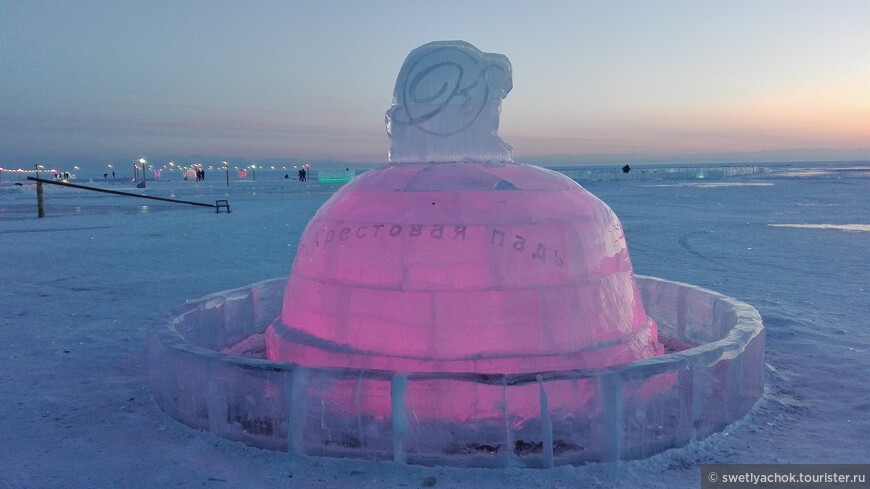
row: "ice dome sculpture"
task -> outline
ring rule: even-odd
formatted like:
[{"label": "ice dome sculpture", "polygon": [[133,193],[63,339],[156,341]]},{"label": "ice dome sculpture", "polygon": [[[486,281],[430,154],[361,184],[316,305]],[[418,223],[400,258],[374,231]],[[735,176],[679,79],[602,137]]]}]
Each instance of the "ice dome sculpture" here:
[{"label": "ice dome sculpture", "polygon": [[609,207],[574,181],[549,170],[511,162],[511,148],[497,136],[501,100],[511,89],[511,65],[505,56],[482,53],[466,42],[431,42],[409,53],[397,79],[393,105],[387,113],[387,129],[391,139],[390,166],[361,175],[336,193],[315,215],[303,233],[286,290],[281,315],[266,331],[267,358],[309,366],[385,370],[401,372],[463,372],[503,374],[608,366],[661,354],[655,323],[646,315],[636,286],[622,227]]},{"label": "ice dome sculpture", "polygon": [[[258,447],[309,455],[352,457],[421,464],[493,467],[538,467],[641,458],[707,437],[743,417],[764,393],[764,327],[758,312],[749,305],[703,288],[651,277],[634,277],[620,222],[606,205],[567,177],[540,168],[512,163],[509,148],[497,135],[499,106],[511,87],[510,65],[504,56],[484,54],[463,42],[430,43],[410,53],[397,80],[393,106],[387,114],[392,164],[354,179],[322,206],[303,233],[290,276],[209,295],[177,307],[169,317],[148,330],[148,384],[162,410],[186,425]],[[664,355],[657,339],[659,332],[671,351]]]}]

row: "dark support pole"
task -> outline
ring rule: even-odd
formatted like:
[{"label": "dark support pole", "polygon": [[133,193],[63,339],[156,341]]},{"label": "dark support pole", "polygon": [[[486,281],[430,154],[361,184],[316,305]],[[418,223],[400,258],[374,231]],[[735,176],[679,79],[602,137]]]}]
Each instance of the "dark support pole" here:
[{"label": "dark support pole", "polygon": [[[205,207],[215,208],[218,205],[162,197],[152,196],[106,189],[92,187],[61,181],[56,181],[36,178],[28,176],[26,179],[37,182],[37,188],[38,196],[41,195],[41,184],[43,183],[98,192],[135,197],[146,199],[177,203]],[[228,212],[230,207],[227,206]]]},{"label": "dark support pole", "polygon": [[45,216],[44,204],[43,195],[43,187],[41,181],[37,181],[36,186],[36,191],[38,211],[38,218],[44,218]]}]

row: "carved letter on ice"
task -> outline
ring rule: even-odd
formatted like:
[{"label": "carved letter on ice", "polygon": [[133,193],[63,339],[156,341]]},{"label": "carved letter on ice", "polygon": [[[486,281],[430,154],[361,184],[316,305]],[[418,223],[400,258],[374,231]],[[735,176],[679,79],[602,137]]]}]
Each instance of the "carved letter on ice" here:
[{"label": "carved letter on ice", "polygon": [[460,41],[428,43],[412,51],[405,60],[396,82],[392,106],[386,114],[387,131],[391,139],[390,162],[510,161],[512,148],[497,136],[501,102],[512,88],[510,60],[499,54],[483,53],[470,44]]}]

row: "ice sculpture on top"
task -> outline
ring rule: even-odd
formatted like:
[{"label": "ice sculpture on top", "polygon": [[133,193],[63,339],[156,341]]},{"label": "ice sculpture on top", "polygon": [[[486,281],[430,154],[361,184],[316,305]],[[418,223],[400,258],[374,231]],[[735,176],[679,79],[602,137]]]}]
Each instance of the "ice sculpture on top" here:
[{"label": "ice sculpture on top", "polygon": [[393,105],[386,115],[387,131],[391,139],[390,162],[510,161],[512,148],[497,135],[501,102],[512,88],[511,66],[507,58],[501,54],[482,53],[470,44],[462,41],[428,43],[412,51],[407,58],[397,78],[393,96]]},{"label": "ice sculpture on top", "polygon": [[[511,148],[496,135],[501,101],[511,88],[511,66],[505,56],[482,53],[468,43],[458,41],[429,43],[411,52],[401,69],[386,120],[392,146],[389,166],[363,174],[336,193],[315,215],[302,235],[285,295],[282,314],[266,331],[267,358],[320,367],[344,367],[409,372],[527,373],[612,365],[660,354],[655,323],[646,316],[634,279],[622,227],[609,207],[575,182],[559,173],[510,161]],[[482,412],[497,413],[502,394],[449,392],[420,395],[472,396]],[[462,418],[461,406],[444,403],[439,412],[415,414]]]}]

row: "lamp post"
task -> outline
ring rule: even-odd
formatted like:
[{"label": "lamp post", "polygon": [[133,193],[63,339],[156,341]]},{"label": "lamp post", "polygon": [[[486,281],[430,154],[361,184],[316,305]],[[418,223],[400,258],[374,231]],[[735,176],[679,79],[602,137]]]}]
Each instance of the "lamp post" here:
[{"label": "lamp post", "polygon": [[[142,171],[142,188],[145,188],[146,184],[146,165],[147,161],[143,158],[141,158],[138,160],[141,165]],[[135,164],[134,167],[135,169]]]},{"label": "lamp post", "polygon": [[226,173],[226,186],[229,186],[229,169],[228,162],[224,161],[222,163],[224,164]]}]

